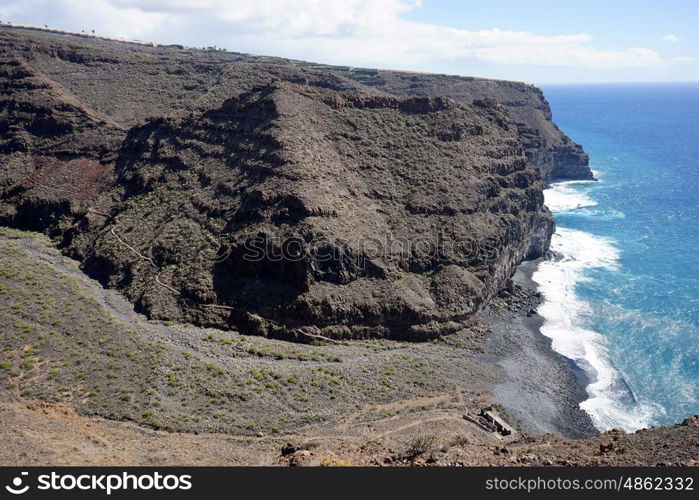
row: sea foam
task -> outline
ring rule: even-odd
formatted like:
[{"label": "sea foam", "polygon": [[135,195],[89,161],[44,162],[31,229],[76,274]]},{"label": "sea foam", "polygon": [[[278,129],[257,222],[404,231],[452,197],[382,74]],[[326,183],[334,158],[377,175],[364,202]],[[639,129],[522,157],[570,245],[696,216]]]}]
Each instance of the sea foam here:
[{"label": "sea foam", "polygon": [[565,181],[552,184],[549,189],[545,190],[545,197],[546,205],[554,212],[569,211],[597,205],[597,202],[591,198],[588,194],[581,190],[596,181]]},{"label": "sea foam", "polygon": [[[593,269],[617,270],[620,253],[613,240],[570,228],[558,227],[552,238],[551,249],[557,257],[540,264],[533,277],[544,297],[544,301],[537,312],[545,319],[540,331],[552,340],[552,348],[578,365],[590,379],[586,388],[589,398],[580,405],[591,417],[598,430],[620,428],[630,431],[649,425],[658,410],[655,406],[638,404],[622,377],[612,364],[608,350],[606,338],[597,332],[585,327],[587,317],[593,314],[589,304],[576,295],[576,285],[590,279],[587,273]],[[579,189],[584,182],[572,181],[555,184],[545,191],[546,204],[556,213],[566,212],[596,205],[595,201]]]}]

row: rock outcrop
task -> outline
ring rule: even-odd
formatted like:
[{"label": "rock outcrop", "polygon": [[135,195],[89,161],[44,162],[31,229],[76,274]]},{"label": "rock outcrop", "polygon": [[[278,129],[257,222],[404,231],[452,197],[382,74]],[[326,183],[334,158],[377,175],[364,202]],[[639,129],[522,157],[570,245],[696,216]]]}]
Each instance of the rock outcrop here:
[{"label": "rock outcrop", "polygon": [[547,182],[558,179],[593,179],[593,175],[588,166],[589,158],[581,147],[560,131],[553,121],[549,105],[539,88],[525,83],[455,76],[413,74],[404,72],[371,70],[373,71],[349,73],[349,76],[358,79],[364,83],[398,95],[428,95],[445,96],[458,101],[473,103],[485,107],[501,107],[515,123],[523,140],[527,157],[530,161],[541,169],[543,179]]},{"label": "rock outcrop", "polygon": [[244,332],[291,339],[376,337],[424,339],[460,330],[502,287],[522,259],[539,257],[547,250],[554,221],[543,203],[544,182],[557,177],[590,178],[586,154],[556,128],[540,90],[520,83],[378,71],[366,79],[350,68],[310,68],[305,63],[223,53],[213,55],[175,48],[147,47],[8,29],[0,31],[0,52],[11,60],[0,75],[4,90],[0,120],[3,136],[0,164],[2,210],[0,222],[49,232],[60,240],[66,252],[82,261],[85,270],[123,293],[152,318],[235,328]]}]

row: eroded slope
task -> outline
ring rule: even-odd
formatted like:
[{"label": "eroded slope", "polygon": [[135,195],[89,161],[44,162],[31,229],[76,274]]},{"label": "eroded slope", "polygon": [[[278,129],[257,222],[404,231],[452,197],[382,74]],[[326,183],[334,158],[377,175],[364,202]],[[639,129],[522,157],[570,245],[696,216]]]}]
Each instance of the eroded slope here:
[{"label": "eroded slope", "polygon": [[539,172],[525,160],[516,130],[497,107],[466,105],[440,98],[401,98],[353,87],[337,78],[300,70],[287,70],[287,76],[225,101],[220,107],[181,118],[159,119],[131,130],[120,151],[110,212],[86,225],[71,246],[89,271],[126,290],[129,297],[153,317],[221,326],[231,325],[248,332],[282,337],[303,336],[306,330],[335,338],[377,336],[424,338],[457,331],[500,286],[524,257],[543,253],[553,222],[543,203]]},{"label": "eroded slope", "polygon": [[[390,336],[396,338],[424,339],[458,331],[505,284],[519,261],[544,253],[554,224],[542,201],[543,176],[552,176],[532,154],[531,134],[548,138],[540,153],[551,158],[550,141],[566,142],[552,124],[543,98],[533,87],[465,79],[445,79],[446,95],[428,74],[404,88],[396,82],[357,81],[359,73],[341,68],[310,69],[297,60],[271,64],[262,57],[132,45],[5,28],[0,39],[2,53],[13,58],[0,78],[6,89],[3,122],[8,138],[2,154],[3,202],[1,222],[49,232],[93,275],[121,291],[152,318],[236,328],[245,332],[287,338]],[[543,130],[523,131],[523,123],[532,118]],[[297,255],[278,255],[293,247]]]}]

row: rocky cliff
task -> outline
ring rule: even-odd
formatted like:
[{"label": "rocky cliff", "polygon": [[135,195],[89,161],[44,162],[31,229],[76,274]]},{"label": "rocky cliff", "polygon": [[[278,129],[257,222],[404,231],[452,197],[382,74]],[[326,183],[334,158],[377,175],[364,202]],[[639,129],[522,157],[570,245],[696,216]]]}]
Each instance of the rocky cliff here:
[{"label": "rocky cliff", "polygon": [[348,74],[353,78],[364,83],[398,95],[443,95],[453,99],[466,102],[481,101],[494,101],[502,106],[517,128],[522,139],[528,160],[540,168],[543,177],[546,182],[558,179],[593,179],[592,173],[588,166],[589,158],[582,148],[561,132],[552,120],[551,110],[542,92],[538,87],[524,83],[507,81],[444,75],[428,75],[389,71],[362,70]]},{"label": "rocky cliff", "polygon": [[543,203],[542,186],[552,178],[591,178],[586,154],[556,128],[540,89],[512,82],[331,67],[239,54],[144,46],[3,28],[0,33],[2,99],[0,103],[0,223],[49,232],[91,274],[121,291],[140,309],[154,318],[227,327],[268,336],[300,339],[384,336],[423,339],[459,330],[507,281],[521,259],[538,257],[547,249],[554,221]]}]

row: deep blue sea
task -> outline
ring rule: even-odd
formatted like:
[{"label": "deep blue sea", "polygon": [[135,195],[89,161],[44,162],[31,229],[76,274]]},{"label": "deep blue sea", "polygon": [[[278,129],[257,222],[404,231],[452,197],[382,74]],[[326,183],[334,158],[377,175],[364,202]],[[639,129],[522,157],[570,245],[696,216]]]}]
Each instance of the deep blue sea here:
[{"label": "deep blue sea", "polygon": [[699,172],[699,83],[560,85],[542,87],[551,105],[555,123],[590,154],[590,165],[600,182],[557,182],[544,195],[557,220],[557,230],[551,246],[559,258],[542,264],[534,276],[547,300],[539,311],[546,320],[541,332],[553,339],[553,348],[575,361],[591,377],[587,390],[589,398],[581,404],[599,429],[621,428],[631,430],[654,425],[670,424],[699,413]]}]

